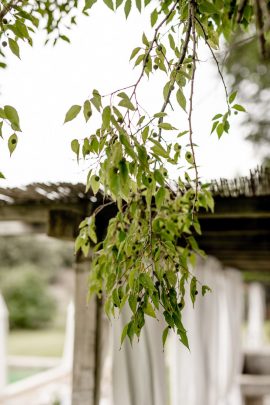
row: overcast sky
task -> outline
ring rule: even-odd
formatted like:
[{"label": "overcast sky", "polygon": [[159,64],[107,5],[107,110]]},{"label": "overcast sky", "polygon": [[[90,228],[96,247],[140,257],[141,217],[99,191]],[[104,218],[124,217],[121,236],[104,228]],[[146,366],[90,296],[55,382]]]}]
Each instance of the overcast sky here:
[{"label": "overcast sky", "polygon": [[[148,12],[140,16],[135,10],[126,23],[122,10],[114,14],[103,5],[93,8],[90,18],[82,17],[70,35],[72,45],[61,42],[54,48],[48,46],[44,48],[42,35],[36,36],[34,48],[26,46],[21,49],[21,61],[11,54],[8,55],[8,69],[1,71],[0,86],[0,105],[10,104],[16,107],[21,117],[21,126],[23,131],[20,135],[18,147],[10,160],[6,144],[1,141],[0,150],[0,170],[4,172],[7,178],[0,185],[10,186],[29,183],[35,181],[85,181],[86,171],[78,166],[70,149],[70,141],[74,138],[83,138],[92,133],[94,126],[90,122],[87,127],[82,119],[63,125],[64,114],[72,104],[81,104],[90,95],[93,88],[97,88],[103,94],[133,83],[140,70],[132,70],[132,66],[128,61],[132,49],[141,44],[141,35],[144,30],[151,37],[148,27]],[[220,141],[214,136],[209,136],[212,116],[219,112],[225,112],[224,91],[217,77],[214,64],[209,65],[210,56],[203,51],[202,60],[197,73],[194,125],[194,142],[198,144],[197,153],[201,176],[206,178],[229,177],[240,174],[245,174],[259,162],[259,157],[255,155],[251,145],[243,141],[244,135],[239,127],[240,115],[234,117],[230,134],[224,135]],[[160,90],[156,85],[162,76],[158,80],[143,87],[140,94],[146,105],[158,112],[160,103]],[[186,129],[185,119],[184,115],[179,116],[178,128],[182,130]]]}]

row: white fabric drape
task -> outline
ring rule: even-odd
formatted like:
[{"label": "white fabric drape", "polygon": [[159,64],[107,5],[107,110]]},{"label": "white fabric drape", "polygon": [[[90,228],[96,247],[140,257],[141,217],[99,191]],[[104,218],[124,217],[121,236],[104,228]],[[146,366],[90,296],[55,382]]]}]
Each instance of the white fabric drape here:
[{"label": "white fabric drape", "polygon": [[113,405],[166,405],[166,377],[164,356],[161,337],[164,326],[161,321],[158,322],[154,319],[147,317],[145,325],[142,331],[139,343],[134,339],[132,347],[127,339],[120,350],[119,349],[122,330],[125,325],[130,320],[130,313],[128,308],[124,308],[120,318],[114,322],[113,329],[113,360],[112,369],[113,391]]},{"label": "white fabric drape", "polygon": [[212,292],[203,297],[199,293],[194,310],[187,292],[186,305],[183,312],[183,321],[188,333],[190,348],[190,352],[181,345],[176,336],[172,337],[172,379],[171,383],[172,405],[238,405],[242,404],[240,390],[236,383],[236,378],[241,370],[241,352],[240,347],[242,311],[242,288],[241,277],[237,271],[231,270],[224,271],[217,260],[210,258],[203,262],[201,259],[193,272],[202,283],[208,285],[212,288]]},{"label": "white fabric drape", "polygon": [[247,339],[246,344],[249,349],[256,349],[260,348],[265,343],[264,328],[264,324],[266,316],[266,302],[265,291],[264,286],[258,283],[251,283],[248,288],[248,306]]}]

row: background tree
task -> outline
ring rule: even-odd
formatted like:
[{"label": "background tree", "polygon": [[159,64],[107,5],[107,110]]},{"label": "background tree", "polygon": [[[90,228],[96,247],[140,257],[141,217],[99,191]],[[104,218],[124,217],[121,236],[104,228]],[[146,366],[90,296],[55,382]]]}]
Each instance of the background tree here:
[{"label": "background tree", "polygon": [[255,33],[244,33],[239,32],[232,39],[225,54],[225,58],[224,62],[226,72],[233,78],[232,86],[239,88],[239,95],[241,99],[247,107],[248,113],[243,120],[242,124],[246,134],[246,139],[254,143],[259,149],[265,164],[269,164],[269,158],[270,136],[269,127],[270,123],[269,112],[270,90],[270,79],[269,75],[270,61],[269,57],[263,58],[258,46],[257,39]]},{"label": "background tree", "polygon": [[[131,341],[135,335],[139,336],[147,315],[155,318],[161,310],[167,324],[162,337],[165,342],[170,328],[175,330],[183,344],[188,347],[187,335],[181,320],[181,313],[185,303],[187,288],[194,305],[198,292],[205,294],[209,287],[201,286],[190,270],[196,259],[197,254],[203,255],[195,239],[195,234],[201,232],[197,216],[199,209],[213,210],[214,203],[207,184],[201,184],[193,139],[193,101],[196,88],[196,72],[199,67],[201,42],[205,43],[216,64],[223,86],[227,107],[222,113],[213,111],[212,130],[219,138],[229,131],[231,114],[246,111],[236,100],[236,90],[229,94],[215,54],[223,37],[227,41],[239,28],[247,31],[256,23],[263,56],[267,55],[269,36],[269,14],[268,3],[263,0],[167,0],[156,2],[152,0],[104,0],[105,5],[113,10],[123,7],[126,19],[135,6],[140,12],[146,7],[151,7],[150,22],[153,33],[149,38],[143,32],[141,44],[132,51],[130,58],[139,69],[137,81],[105,95],[101,90],[93,89],[91,96],[78,105],[72,105],[65,115],[65,123],[75,119],[78,115],[82,115],[92,134],[81,142],[77,139],[72,140],[71,147],[78,159],[88,159],[89,165],[86,190],[91,188],[95,194],[101,188],[107,201],[81,223],[79,236],[76,241],[76,250],[81,249],[87,256],[91,243],[95,243],[93,264],[90,276],[90,293],[106,294],[105,309],[109,317],[128,303],[132,314],[129,322],[123,330],[122,341],[127,335]],[[2,57],[7,46],[19,58],[21,41],[31,44],[35,31],[43,27],[49,36],[46,42],[69,41],[67,32],[76,21],[76,15],[80,12],[87,14],[94,11],[95,0],[63,2],[50,0],[36,1],[3,1],[0,14]],[[164,78],[158,81],[161,91],[160,108],[156,111],[148,110],[141,99],[139,89],[145,79],[162,73]],[[12,106],[4,106],[0,111],[2,125],[11,127],[12,132],[8,137],[8,146],[11,154],[16,147],[20,126],[18,113]],[[116,204],[118,209],[116,217],[111,220],[104,241],[98,241],[95,230],[95,216],[108,204]],[[171,112],[178,109],[183,110],[187,117],[185,123],[177,121]],[[172,169],[177,175],[172,180],[168,177]],[[100,122],[97,126],[90,122]]]}]

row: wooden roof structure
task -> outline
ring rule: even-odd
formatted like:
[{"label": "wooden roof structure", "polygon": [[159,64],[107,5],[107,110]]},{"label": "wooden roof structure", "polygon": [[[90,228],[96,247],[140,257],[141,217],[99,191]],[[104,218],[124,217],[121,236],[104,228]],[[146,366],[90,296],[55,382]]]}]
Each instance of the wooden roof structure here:
[{"label": "wooden roof structure", "polygon": [[[200,218],[202,234],[198,239],[200,247],[205,250],[207,254],[215,256],[226,266],[249,272],[270,272],[270,168],[259,168],[249,173],[250,177],[243,177],[228,181],[224,179],[212,181],[211,187],[215,200],[215,213],[201,213]],[[24,187],[16,188],[0,188],[0,221],[20,221],[30,224],[34,227],[46,226],[48,235],[66,239],[71,239],[75,238],[80,221],[85,215],[89,215],[104,202],[103,196],[99,192],[95,197],[91,191],[85,193],[85,186],[81,184],[60,183],[54,184],[44,184],[36,183]],[[97,231],[101,237],[109,220],[116,212],[115,205],[110,205],[97,218]]]}]

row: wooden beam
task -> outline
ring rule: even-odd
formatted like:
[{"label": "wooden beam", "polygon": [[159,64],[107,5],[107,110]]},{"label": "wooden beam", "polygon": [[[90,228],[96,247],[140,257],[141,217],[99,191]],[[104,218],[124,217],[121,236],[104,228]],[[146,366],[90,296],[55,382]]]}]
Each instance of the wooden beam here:
[{"label": "wooden beam", "polygon": [[[53,201],[46,204],[33,204],[33,203],[17,205],[18,204],[10,204],[0,205],[0,221],[20,221],[28,223],[34,223],[32,222],[41,223],[47,223],[48,219],[49,212],[52,210],[66,210],[75,212],[79,213],[85,211],[86,202],[79,204],[68,203],[54,202]],[[87,201],[87,205],[89,204]]]},{"label": "wooden beam", "polygon": [[68,240],[74,240],[78,234],[79,225],[83,218],[82,212],[78,212],[72,211],[65,209],[54,209],[49,211],[48,229],[47,231],[48,235],[59,239]]},{"label": "wooden beam", "polygon": [[90,267],[90,261],[82,259],[82,257],[78,255],[75,267],[76,271],[75,296],[75,331],[74,352],[73,375],[72,400],[72,405],[98,405],[99,392],[100,388],[100,373],[97,369],[99,366],[98,342],[97,333],[100,334],[100,324],[98,324],[100,317],[100,309],[97,303],[97,299],[93,298],[87,305],[87,295],[88,279]]},{"label": "wooden beam", "polygon": [[246,197],[242,196],[236,197],[215,197],[215,214],[207,213],[201,213],[201,217],[211,217],[214,215],[217,219],[218,217],[237,218],[251,218],[270,217],[270,212],[269,203],[270,195],[263,196],[258,196]]}]

